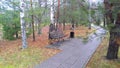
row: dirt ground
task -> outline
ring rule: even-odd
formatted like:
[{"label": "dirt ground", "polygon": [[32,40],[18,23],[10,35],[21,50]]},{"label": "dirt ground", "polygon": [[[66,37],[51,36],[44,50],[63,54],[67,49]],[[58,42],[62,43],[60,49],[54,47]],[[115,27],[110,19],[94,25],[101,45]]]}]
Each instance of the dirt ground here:
[{"label": "dirt ground", "polygon": [[[39,34],[35,33],[36,35],[35,34],[36,38],[36,41],[33,42],[32,39],[32,35],[27,38],[28,47],[35,47],[40,48],[46,50],[45,54],[49,57],[50,57],[59,52],[60,52],[60,50],[52,49],[45,48],[45,46],[49,45],[48,35],[49,27],[47,26],[43,28],[42,29],[42,34],[38,35]],[[15,51],[19,51],[21,47],[22,43],[21,39],[17,39],[19,40],[10,41],[4,40],[0,40],[0,54],[2,54],[4,52],[10,51],[12,53]],[[78,35],[85,36],[86,36],[88,32],[92,32],[93,30],[94,29],[90,30],[87,30],[89,29],[83,26],[81,26],[79,27],[74,30],[75,34],[75,36],[80,36]],[[64,33],[67,34],[68,38],[69,36],[69,34],[71,30],[70,29],[70,25],[66,26],[66,31],[65,29]]]},{"label": "dirt ground", "polygon": [[[48,37],[48,26],[44,27],[42,30],[42,34],[40,35],[39,36],[36,32],[36,41],[32,41],[32,35],[27,38],[27,41],[28,47],[35,47],[40,48],[47,51],[45,52],[50,54],[49,55],[47,54],[49,57],[59,52],[59,50],[52,49],[48,49],[44,47],[48,45],[48,40],[49,42]],[[22,43],[21,39],[17,39],[19,40],[10,41],[4,40],[0,40],[0,54],[2,54],[4,52],[9,52],[9,51],[13,53],[15,51],[19,51],[21,48]]]}]

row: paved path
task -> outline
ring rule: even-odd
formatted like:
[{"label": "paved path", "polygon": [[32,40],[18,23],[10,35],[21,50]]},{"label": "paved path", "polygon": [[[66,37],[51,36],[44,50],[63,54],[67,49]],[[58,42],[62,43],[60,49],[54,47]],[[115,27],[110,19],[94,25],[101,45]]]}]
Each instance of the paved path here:
[{"label": "paved path", "polygon": [[[91,57],[95,51],[97,47],[98,47],[101,42],[102,37],[101,39],[100,37],[101,35],[105,33],[105,32],[101,27],[100,29],[96,31],[96,34],[92,34],[89,38],[89,41],[87,43],[83,43],[81,39],[77,38],[72,39],[69,41],[62,43],[60,47],[58,47],[61,51],[62,49],[62,51],[49,59],[40,64],[35,67],[36,68],[85,68],[86,65]],[[100,27],[96,27],[94,28],[98,28]]]}]

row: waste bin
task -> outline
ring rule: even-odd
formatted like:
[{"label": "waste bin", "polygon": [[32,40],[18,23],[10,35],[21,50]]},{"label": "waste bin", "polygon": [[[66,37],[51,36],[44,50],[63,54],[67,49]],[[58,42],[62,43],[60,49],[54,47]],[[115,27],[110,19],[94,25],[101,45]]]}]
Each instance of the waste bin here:
[{"label": "waste bin", "polygon": [[74,31],[70,32],[70,38],[74,38],[74,32],[72,32]]}]

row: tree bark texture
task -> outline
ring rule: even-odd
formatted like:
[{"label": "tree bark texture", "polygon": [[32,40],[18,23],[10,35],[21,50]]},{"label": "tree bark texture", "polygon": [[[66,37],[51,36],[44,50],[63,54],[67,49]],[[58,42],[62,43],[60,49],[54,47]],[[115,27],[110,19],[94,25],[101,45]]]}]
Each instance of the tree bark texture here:
[{"label": "tree bark texture", "polygon": [[117,37],[116,34],[117,36],[116,32],[110,31],[110,34],[109,45],[107,53],[107,59],[117,59],[118,58],[118,54],[119,44],[118,45],[115,38]]},{"label": "tree bark texture", "polygon": [[25,19],[24,21],[25,13],[24,15],[25,11],[25,7],[26,3],[25,5],[25,0],[20,0],[20,17],[21,27],[22,39],[22,49],[28,48],[27,47],[26,35],[26,31],[25,28],[26,30],[25,23]]},{"label": "tree bark texture", "polygon": [[[118,16],[115,24],[114,23],[114,21],[112,9],[113,5],[108,1],[110,0],[104,0],[105,7],[106,13],[105,12],[106,16],[106,20],[107,24],[106,22],[107,25],[111,24],[114,24],[114,25],[115,26],[110,27],[109,31],[110,35],[109,41],[109,45],[106,58],[110,60],[113,59],[117,59],[118,57],[119,43],[118,45],[117,40],[120,36],[120,34],[119,36],[120,32],[117,31],[118,28],[120,28],[120,26],[119,26],[120,22],[120,14],[117,14],[117,16]],[[118,25],[117,23],[118,23],[119,23]]]},{"label": "tree bark texture", "polygon": [[[35,35],[34,24],[34,17],[32,13],[31,17],[32,21],[32,27],[33,37],[33,41],[35,41]],[[32,10],[31,10],[33,14],[33,8],[32,0],[30,0],[31,4],[31,8]]]},{"label": "tree bark texture", "polygon": [[54,0],[51,0],[50,3],[51,3],[50,12],[50,19],[52,24],[54,24]]}]

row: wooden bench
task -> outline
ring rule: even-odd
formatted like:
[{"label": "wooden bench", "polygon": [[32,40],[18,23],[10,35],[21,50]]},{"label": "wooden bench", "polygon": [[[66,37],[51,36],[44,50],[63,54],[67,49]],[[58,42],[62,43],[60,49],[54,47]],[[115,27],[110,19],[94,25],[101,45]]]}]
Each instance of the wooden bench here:
[{"label": "wooden bench", "polygon": [[55,31],[49,32],[49,43],[52,44],[56,42],[64,41],[68,36],[69,35],[65,35],[62,31],[59,30]]},{"label": "wooden bench", "polygon": [[50,24],[49,27],[49,43],[51,44],[57,42],[64,41],[65,37],[66,39],[68,35],[65,35],[61,28],[62,27],[58,27],[60,26],[54,24]]}]

